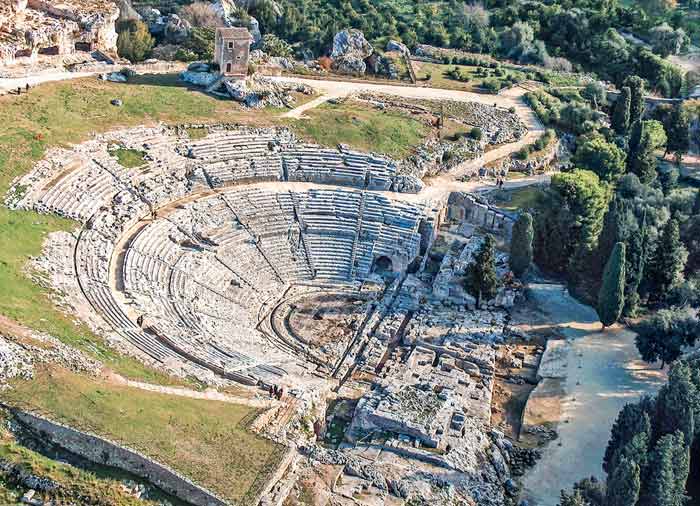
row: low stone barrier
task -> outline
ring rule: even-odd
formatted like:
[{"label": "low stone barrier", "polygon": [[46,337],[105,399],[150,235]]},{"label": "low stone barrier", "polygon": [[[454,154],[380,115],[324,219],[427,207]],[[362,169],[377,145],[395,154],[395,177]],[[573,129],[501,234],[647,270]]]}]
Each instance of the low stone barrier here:
[{"label": "low stone barrier", "polygon": [[74,429],[34,414],[12,409],[13,417],[26,429],[42,440],[47,441],[97,464],[114,467],[126,471],[146,480],[166,492],[196,506],[226,506],[230,504],[212,492],[194,483],[168,467],[152,460],[136,451],[101,437]]}]

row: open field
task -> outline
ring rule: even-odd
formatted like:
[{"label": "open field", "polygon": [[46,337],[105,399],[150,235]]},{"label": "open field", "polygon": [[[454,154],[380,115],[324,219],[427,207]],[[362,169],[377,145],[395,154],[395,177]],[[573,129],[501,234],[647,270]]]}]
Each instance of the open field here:
[{"label": "open field", "polygon": [[12,405],[44,414],[51,418],[76,428],[90,431],[129,446],[173,468],[194,481],[239,504],[245,504],[258,491],[278,461],[283,447],[248,431],[247,426],[257,413],[257,409],[233,404],[172,396],[114,385],[74,374],[58,368],[50,368],[31,381],[14,383],[14,388],[4,394],[5,401]]},{"label": "open field", "polygon": [[[484,80],[494,80],[503,84],[507,82],[506,76],[512,76],[520,80],[525,79],[525,73],[517,70],[509,70],[503,69],[503,76],[496,76],[494,69],[475,67],[477,66],[454,65],[420,62],[414,62],[416,69],[416,74],[419,84],[432,87],[465,91],[483,91],[481,86]],[[457,69],[465,81],[455,79],[450,77],[446,72]],[[477,75],[478,71],[485,72],[489,75]]]},{"label": "open field", "polygon": [[302,137],[325,146],[335,147],[339,144],[346,144],[356,149],[381,153],[396,158],[403,158],[410,154],[412,148],[420,144],[430,132],[430,128],[420,121],[400,112],[375,110],[366,104],[345,103],[341,104],[326,103],[316,108],[308,111],[305,119],[291,120],[290,126]]},{"label": "open field", "polygon": [[542,194],[542,189],[536,186],[526,186],[518,188],[494,191],[489,196],[493,204],[503,209],[510,211],[517,211],[521,209],[526,209],[534,207],[538,199]]}]

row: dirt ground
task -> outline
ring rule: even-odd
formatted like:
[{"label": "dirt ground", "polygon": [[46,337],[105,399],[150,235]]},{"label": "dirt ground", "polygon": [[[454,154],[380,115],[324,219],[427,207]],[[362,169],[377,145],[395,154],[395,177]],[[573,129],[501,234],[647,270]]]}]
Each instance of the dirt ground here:
[{"label": "dirt ground", "polygon": [[[515,441],[519,440],[523,412],[528,399],[536,384],[537,367],[542,351],[541,346],[536,342],[524,342],[510,344],[507,352],[500,355],[497,364],[496,377],[492,398],[492,425],[500,430],[508,437]],[[517,354],[527,357],[522,367],[511,367],[510,359]]]},{"label": "dirt ground", "polygon": [[570,489],[574,482],[588,476],[604,477],[601,464],[611,427],[620,409],[627,403],[636,401],[641,395],[654,392],[665,382],[665,374],[655,365],[642,362],[634,344],[634,333],[622,327],[610,328],[603,333],[595,311],[571,298],[561,285],[541,283],[529,285],[529,298],[537,304],[548,317],[550,328],[540,324],[541,330],[563,335],[566,340],[561,347],[565,377],[560,380],[564,388],[551,388],[546,396],[548,401],[542,403],[542,417],[551,417],[553,411],[561,416],[557,426],[558,438],[544,447],[542,459],[523,478],[523,496],[531,505],[556,506],[561,489]]},{"label": "dirt ground", "polygon": [[367,301],[351,295],[327,294],[315,294],[308,298],[294,303],[289,315],[289,323],[296,333],[306,342],[313,345],[320,346],[330,343],[347,341],[353,334],[366,310]]}]

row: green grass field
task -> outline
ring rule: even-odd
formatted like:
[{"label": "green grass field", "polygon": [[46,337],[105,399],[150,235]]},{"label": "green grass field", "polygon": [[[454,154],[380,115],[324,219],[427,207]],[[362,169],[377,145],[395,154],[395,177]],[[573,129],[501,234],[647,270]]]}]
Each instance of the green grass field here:
[{"label": "green grass field", "polygon": [[284,449],[275,443],[251,433],[246,426],[258,412],[253,408],[227,403],[160,394],[111,384],[71,373],[59,368],[50,368],[31,381],[16,382],[12,389],[3,393],[4,401],[12,405],[42,413],[53,419],[77,428],[90,431],[129,446],[171,467],[189,478],[237,504],[248,504],[275,468]]},{"label": "green grass field", "polygon": [[492,194],[493,204],[505,210],[514,211],[531,208],[535,205],[542,194],[542,189],[536,186],[527,186],[510,190],[500,190]]},{"label": "green grass field", "polygon": [[142,166],[146,163],[144,158],[145,152],[139,150],[122,148],[118,148],[111,153],[117,157],[117,162],[125,168],[137,168]]},{"label": "green grass field", "polygon": [[355,104],[347,102],[340,104],[327,103],[306,112],[308,119],[292,120],[288,124],[297,134],[306,139],[327,146],[334,147],[341,143],[363,151],[370,151],[390,156],[397,159],[404,158],[410,154],[415,146],[421,144],[430,132],[430,127],[404,113],[391,111],[383,111],[371,108],[365,104]]},{"label": "green grass field", "polygon": [[[449,89],[465,91],[481,91],[481,83],[486,79],[494,79],[505,84],[505,76],[497,77],[493,75],[493,69],[487,69],[489,73],[490,77],[476,76],[477,67],[473,66],[455,65],[441,64],[421,62],[414,63],[418,69],[415,73],[420,84],[426,85],[437,88]],[[446,75],[446,72],[456,67],[464,76],[468,77],[468,81],[461,81],[453,79]],[[508,70],[504,69],[505,73],[516,76],[520,79],[524,79],[525,73],[517,70]],[[431,79],[426,79],[429,74]]]}]

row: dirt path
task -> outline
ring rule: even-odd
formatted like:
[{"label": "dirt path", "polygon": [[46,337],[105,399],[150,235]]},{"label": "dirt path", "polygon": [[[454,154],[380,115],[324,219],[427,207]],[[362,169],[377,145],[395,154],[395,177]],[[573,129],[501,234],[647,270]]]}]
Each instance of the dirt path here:
[{"label": "dirt path", "polygon": [[534,284],[529,287],[530,295],[549,317],[552,323],[567,340],[563,348],[566,373],[563,396],[560,403],[561,419],[557,429],[560,437],[544,448],[542,460],[523,478],[524,491],[523,496],[531,505],[556,506],[561,489],[570,489],[574,482],[588,476],[603,477],[602,460],[612,424],[620,409],[627,403],[636,401],[643,394],[655,392],[665,380],[665,374],[655,366],[642,362],[634,344],[634,333],[622,327],[612,328],[602,332],[596,313],[591,307],[581,304],[567,294],[560,284]]},{"label": "dirt path", "polygon": [[24,93],[27,83],[31,87],[44,83],[56,81],[60,81],[92,76],[95,72],[82,72],[55,71],[51,72],[46,72],[34,75],[18,78],[0,78],[0,95],[7,93],[16,92],[18,86]]},{"label": "dirt path", "polygon": [[270,408],[279,404],[279,402],[271,399],[262,399],[245,396],[236,396],[220,392],[211,388],[202,391],[194,390],[182,387],[176,387],[164,386],[130,380],[116,373],[111,372],[106,375],[105,379],[110,383],[114,385],[126,386],[132,388],[169,395],[198,399],[210,400],[248,406],[258,408]]}]

